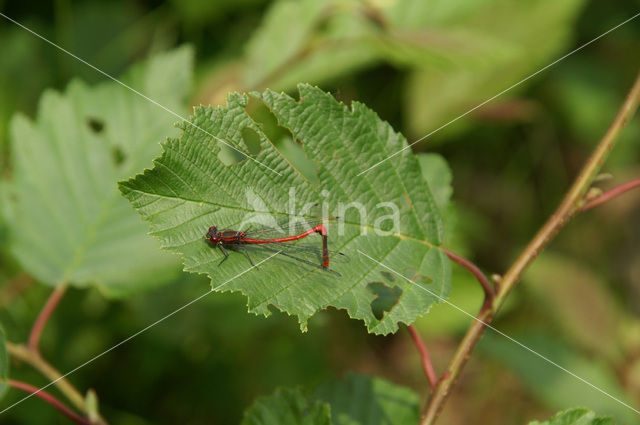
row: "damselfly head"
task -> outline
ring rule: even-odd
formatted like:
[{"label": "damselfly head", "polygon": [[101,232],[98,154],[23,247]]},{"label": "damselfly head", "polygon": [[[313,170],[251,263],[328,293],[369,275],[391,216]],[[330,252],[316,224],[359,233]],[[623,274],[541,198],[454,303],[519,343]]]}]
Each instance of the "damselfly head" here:
[{"label": "damselfly head", "polygon": [[219,240],[219,233],[217,227],[218,226],[211,226],[208,231],[206,235],[205,233],[205,238],[209,240],[213,243],[217,243]]}]

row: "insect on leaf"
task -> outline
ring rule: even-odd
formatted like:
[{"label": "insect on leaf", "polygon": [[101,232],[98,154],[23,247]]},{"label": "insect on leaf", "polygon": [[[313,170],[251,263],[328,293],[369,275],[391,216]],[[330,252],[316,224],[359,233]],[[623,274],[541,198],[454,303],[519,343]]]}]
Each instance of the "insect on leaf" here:
[{"label": "insect on leaf", "polygon": [[[182,122],[182,137],[168,139],[153,168],[121,184],[121,190],[143,217],[151,223],[151,231],[166,249],[181,254],[187,271],[210,275],[213,288],[222,291],[239,291],[247,296],[249,311],[267,316],[271,305],[298,318],[303,331],[311,315],[330,306],[346,310],[350,317],[363,320],[371,333],[385,334],[396,331],[400,322],[409,324],[428,311],[431,304],[447,294],[450,286],[449,261],[438,247],[442,240],[442,221],[432,193],[415,156],[409,148],[372,170],[358,175],[370,166],[407,146],[406,139],[364,105],[356,102],[349,108],[318,88],[303,84],[299,86],[300,100],[268,90],[250,95],[263,102],[282,126],[299,141],[307,157],[317,164],[318,185],[313,185],[275,148],[259,124],[246,112],[249,95],[230,94],[224,107],[197,107],[189,123]],[[223,254],[202,238],[212,224],[222,229],[242,230],[250,217],[268,214],[276,218],[292,213],[291,203],[301,206],[322,202],[328,206],[329,215],[342,217],[337,223],[329,223],[329,249],[345,253],[349,262],[332,262],[331,266],[340,276],[294,265],[280,254],[247,272],[248,262],[244,254],[232,252],[225,264],[218,266]],[[247,153],[242,134],[248,127],[260,138],[260,151],[251,158],[227,165],[218,159],[220,147],[211,134]],[[377,318],[372,307],[381,292],[369,283],[380,281],[384,270],[397,275],[392,289],[397,298]],[[320,244],[319,236],[308,236],[305,242]],[[254,264],[268,257],[253,257]]]}]

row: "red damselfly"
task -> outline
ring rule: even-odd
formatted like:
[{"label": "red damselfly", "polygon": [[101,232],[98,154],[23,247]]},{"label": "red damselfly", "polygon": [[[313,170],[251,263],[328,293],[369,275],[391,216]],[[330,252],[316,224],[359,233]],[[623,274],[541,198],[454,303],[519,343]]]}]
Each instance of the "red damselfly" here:
[{"label": "red damselfly", "polygon": [[[321,221],[314,222],[305,221],[295,223],[289,230],[294,234],[288,235],[281,229],[289,226],[279,226],[254,230],[241,231],[229,229],[220,230],[217,226],[211,226],[205,236],[209,242],[220,249],[224,256],[219,265],[229,258],[229,250],[241,251],[247,258],[250,264],[254,265],[247,248],[258,248],[277,253],[313,267],[321,269],[337,275],[340,274],[329,268],[330,258],[337,259],[347,259],[343,253],[334,253],[328,250],[328,234],[326,225]],[[322,249],[316,246],[302,245],[296,242],[315,233],[320,234],[322,241]],[[303,257],[310,254],[319,260],[319,264]]]}]

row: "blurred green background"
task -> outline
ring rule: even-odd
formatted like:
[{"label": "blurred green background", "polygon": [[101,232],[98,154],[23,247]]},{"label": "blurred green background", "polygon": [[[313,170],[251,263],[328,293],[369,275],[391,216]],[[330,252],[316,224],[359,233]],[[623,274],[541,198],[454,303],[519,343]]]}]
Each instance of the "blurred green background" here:
[{"label": "blurred green background", "polygon": [[[412,142],[640,11],[640,1],[467,1],[273,2],[254,0],[112,2],[59,0],[52,2],[0,2],[0,11],[110,74],[120,75],[136,61],[188,42],[195,50],[195,80],[189,103],[223,103],[227,92],[269,88],[294,92],[296,81],[315,83],[344,102],[363,101]],[[369,336],[361,323],[349,320],[344,312],[329,310],[311,319],[308,333],[300,334],[296,320],[276,312],[268,319],[247,314],[243,296],[215,293],[70,376],[79,389],[96,389],[104,416],[115,424],[235,424],[254,398],[286,385],[312,386],[350,370],[381,376],[425,395],[426,384],[415,349],[405,329],[389,337]],[[473,260],[488,273],[502,273],[558,203],[582,163],[607,128],[640,66],[640,20],[633,21],[570,57],[413,147],[415,152],[439,152],[449,163],[453,177],[453,204],[447,213],[448,247]],[[524,277],[495,326],[602,388],[638,407],[640,399],[640,192],[630,193],[580,217],[568,225]],[[614,416],[622,423],[638,423],[634,413],[499,336],[488,332],[465,370],[440,420],[444,424],[490,423],[514,424],[547,417],[557,410],[580,405]],[[184,274],[173,282],[123,299],[107,300],[96,289],[70,290],[48,325],[42,341],[42,352],[62,372],[73,368],[208,290],[207,279]],[[8,122],[17,110],[33,117],[44,88],[64,89],[73,77],[94,85],[106,78],[1,17],[0,22],[0,160],[2,176],[11,179]],[[52,289],[31,280],[6,250],[6,224],[0,218],[0,320],[11,342],[26,341],[31,324]],[[428,341],[437,370],[443,370],[470,319],[447,305],[439,305],[415,324]],[[640,124],[637,118],[625,131],[604,169],[613,177],[598,184],[605,188],[640,176]],[[67,423],[54,409],[33,398],[10,410],[1,423]],[[451,301],[472,313],[481,305],[481,292],[467,272],[455,268]],[[41,386],[48,382],[25,365],[13,361],[11,376]],[[0,408],[23,396],[10,390]]]}]

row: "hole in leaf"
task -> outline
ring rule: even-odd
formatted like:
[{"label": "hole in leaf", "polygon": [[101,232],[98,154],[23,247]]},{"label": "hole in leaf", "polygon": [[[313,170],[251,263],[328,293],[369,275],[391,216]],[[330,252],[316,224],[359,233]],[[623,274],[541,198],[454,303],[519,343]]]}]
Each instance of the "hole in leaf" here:
[{"label": "hole in leaf", "polygon": [[277,148],[280,153],[289,162],[314,185],[318,185],[318,178],[316,172],[319,163],[310,159],[304,151],[302,147],[302,142],[293,138],[289,129],[280,126],[276,117],[262,101],[252,97],[246,109],[252,120],[260,126],[262,132]]},{"label": "hole in leaf", "polygon": [[113,146],[111,150],[111,154],[113,163],[117,166],[119,166],[125,161],[126,157],[126,156],[122,150],[119,146]]},{"label": "hole in leaf", "polygon": [[433,283],[433,279],[428,276],[419,274],[417,270],[409,268],[405,270],[404,275],[410,281],[420,285],[428,285]]},{"label": "hole in leaf", "polygon": [[250,128],[246,127],[241,131],[242,138],[245,144],[248,148],[250,153],[254,155],[260,152],[260,136],[256,132],[256,131]]},{"label": "hole in leaf", "polygon": [[97,118],[92,117],[88,117],[87,120],[87,124],[90,129],[95,133],[102,133],[104,130],[105,125],[104,121],[101,120]]},{"label": "hole in leaf", "polygon": [[381,270],[380,273],[385,279],[391,282],[395,281],[395,277],[393,273],[390,272],[385,270]]},{"label": "hole in leaf", "polygon": [[377,319],[381,320],[386,312],[389,312],[397,303],[403,291],[398,286],[390,287],[382,282],[369,282],[367,285],[367,289],[377,296],[371,303],[372,312]]}]

